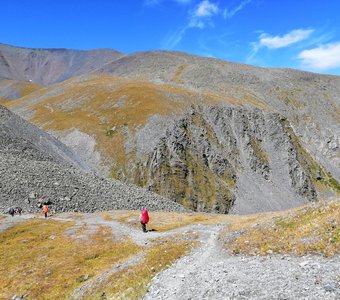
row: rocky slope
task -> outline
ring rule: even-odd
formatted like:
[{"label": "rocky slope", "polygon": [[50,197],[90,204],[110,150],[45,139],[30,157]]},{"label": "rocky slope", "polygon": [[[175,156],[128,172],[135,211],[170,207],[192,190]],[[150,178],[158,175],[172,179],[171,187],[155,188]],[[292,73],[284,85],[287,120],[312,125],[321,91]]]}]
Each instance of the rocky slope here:
[{"label": "rocky slope", "polygon": [[16,100],[7,102],[6,106],[51,133],[74,150],[97,173],[142,186],[175,200],[193,209],[207,211],[244,213],[289,208],[322,197],[329,197],[339,192],[340,167],[339,132],[340,101],[339,97],[340,77],[283,69],[267,69],[237,64],[209,58],[203,58],[177,52],[154,51],[123,56],[95,69],[97,73],[87,74],[71,78],[56,85],[40,89]]},{"label": "rocky slope", "polygon": [[27,212],[39,211],[37,199],[41,197],[52,203],[52,209],[58,212],[71,211],[91,212],[97,210],[122,209],[140,209],[144,207],[154,210],[183,210],[181,206],[172,201],[137,187],[129,186],[117,181],[104,179],[83,171],[81,169],[89,170],[88,166],[69,149],[54,138],[0,106],[0,210],[5,211],[12,206],[20,206]]},{"label": "rocky slope", "polygon": [[238,98],[247,103],[251,100],[282,114],[290,120],[301,137],[305,147],[323,163],[332,173],[336,179],[340,180],[339,122],[340,114],[340,77],[324,75],[288,69],[275,69],[254,67],[210,58],[204,58],[177,52],[159,51],[131,54],[106,65],[97,71],[134,79],[143,78],[153,82],[170,84],[187,89],[216,94],[226,98],[233,97]]},{"label": "rocky slope", "polygon": [[38,128],[14,114],[4,107],[0,105],[0,149],[2,155],[16,156],[24,159],[41,161],[46,160],[52,161],[67,166],[71,166],[85,170],[90,170],[86,163],[83,162],[77,155],[55,138],[44,132]]},{"label": "rocky slope", "polygon": [[0,77],[22,81],[30,81],[44,85],[48,85],[62,81],[74,76],[90,72],[124,55],[118,51],[107,49],[100,49],[87,51],[62,49],[34,49],[14,47],[9,45],[0,44]]}]

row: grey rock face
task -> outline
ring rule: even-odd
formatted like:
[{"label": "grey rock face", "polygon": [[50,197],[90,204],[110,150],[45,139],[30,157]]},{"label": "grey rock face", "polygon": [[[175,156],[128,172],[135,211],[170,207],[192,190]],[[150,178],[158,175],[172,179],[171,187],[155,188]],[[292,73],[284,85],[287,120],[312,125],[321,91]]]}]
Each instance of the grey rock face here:
[{"label": "grey rock face", "polygon": [[[314,172],[322,172],[314,160],[302,151],[302,147],[292,128],[286,118],[276,113],[265,112],[259,109],[228,106],[221,107],[202,105],[194,107],[189,111],[172,122],[168,122],[168,127],[155,129],[156,133],[151,134],[150,126],[146,125],[149,138],[146,136],[144,127],[137,134],[137,163],[131,161],[128,176],[131,181],[147,187],[151,190],[173,199],[191,209],[201,211],[249,213],[272,210],[288,209],[316,199],[317,195],[314,185]],[[138,137],[140,133],[143,137],[144,144]],[[152,148],[145,146],[150,144],[156,145]],[[158,142],[154,143],[157,136]]]}]

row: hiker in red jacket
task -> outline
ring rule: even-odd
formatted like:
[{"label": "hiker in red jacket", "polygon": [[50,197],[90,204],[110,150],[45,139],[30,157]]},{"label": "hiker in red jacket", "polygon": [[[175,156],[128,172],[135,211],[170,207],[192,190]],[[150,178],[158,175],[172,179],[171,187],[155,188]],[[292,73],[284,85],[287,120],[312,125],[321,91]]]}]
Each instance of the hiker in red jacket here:
[{"label": "hiker in red jacket", "polygon": [[48,206],[45,204],[42,206],[43,213],[44,212],[45,217],[46,219],[49,211],[49,210]]},{"label": "hiker in red jacket", "polygon": [[149,218],[148,211],[145,209],[143,209],[141,213],[140,221],[141,223],[143,232],[147,232],[146,228],[146,224],[149,222]]}]

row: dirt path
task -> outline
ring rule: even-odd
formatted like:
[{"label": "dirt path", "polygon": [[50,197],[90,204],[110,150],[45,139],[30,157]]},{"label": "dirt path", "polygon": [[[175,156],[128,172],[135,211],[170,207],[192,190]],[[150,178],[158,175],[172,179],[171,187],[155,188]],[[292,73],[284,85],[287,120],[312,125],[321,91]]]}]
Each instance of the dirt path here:
[{"label": "dirt path", "polygon": [[218,241],[218,235],[223,226],[219,225],[210,226],[206,225],[195,229],[200,235],[201,241],[200,239],[201,245],[189,255],[179,260],[170,268],[160,273],[153,279],[148,293],[143,299],[182,299],[187,296],[185,299],[202,299],[197,297],[197,293],[193,293],[192,289],[198,289],[197,285],[193,284],[198,273],[204,271],[207,266],[213,262],[218,261],[223,259],[223,256],[220,245]]},{"label": "dirt path", "polygon": [[33,217],[33,216],[28,214],[24,214],[20,216],[18,215],[14,215],[13,217],[9,216],[7,216],[3,219],[0,219],[0,233],[17,224]]},{"label": "dirt path", "polygon": [[[284,299],[305,299],[312,300],[316,299],[331,300],[340,299],[340,256],[329,258],[317,256],[308,256],[298,257],[286,255],[275,255],[263,257],[255,256],[236,256],[228,254],[221,246],[219,239],[219,233],[224,225],[191,225],[166,232],[150,232],[146,233],[116,221],[105,221],[101,214],[93,214],[80,218],[75,218],[67,214],[50,218],[61,221],[75,221],[73,232],[79,227],[85,225],[90,229],[95,229],[102,225],[111,227],[115,236],[129,237],[140,246],[152,243],[152,239],[192,231],[198,233],[201,243],[192,253],[180,259],[169,268],[157,274],[149,284],[148,291],[143,300],[154,299],[180,300],[199,299]],[[100,285],[110,274],[131,266],[139,262],[143,256],[137,255],[124,263],[109,270],[87,281],[73,292],[70,299],[80,299],[94,287]],[[22,221],[37,217],[33,215],[7,217],[0,221],[0,232]],[[67,233],[72,235],[72,229]]]},{"label": "dirt path", "polygon": [[200,247],[187,256],[179,260],[168,269],[156,275],[149,284],[148,292],[143,299],[147,300],[164,299],[170,300],[209,299],[217,300],[236,299],[277,299],[340,300],[340,255],[332,258],[326,258],[318,256],[308,256],[298,257],[286,255],[276,255],[263,257],[255,256],[237,256],[231,255],[221,248],[218,236],[221,226],[216,226],[203,226],[200,232],[202,239]]}]

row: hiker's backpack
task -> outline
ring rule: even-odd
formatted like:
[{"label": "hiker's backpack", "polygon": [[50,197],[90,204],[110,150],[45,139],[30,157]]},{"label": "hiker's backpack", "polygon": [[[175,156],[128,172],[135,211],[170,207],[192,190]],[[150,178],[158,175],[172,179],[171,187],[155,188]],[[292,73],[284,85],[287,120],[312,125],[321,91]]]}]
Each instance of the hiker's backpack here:
[{"label": "hiker's backpack", "polygon": [[145,208],[142,212],[142,216],[141,219],[142,223],[148,223],[149,221],[149,217],[148,212]]}]

